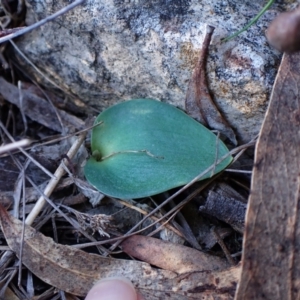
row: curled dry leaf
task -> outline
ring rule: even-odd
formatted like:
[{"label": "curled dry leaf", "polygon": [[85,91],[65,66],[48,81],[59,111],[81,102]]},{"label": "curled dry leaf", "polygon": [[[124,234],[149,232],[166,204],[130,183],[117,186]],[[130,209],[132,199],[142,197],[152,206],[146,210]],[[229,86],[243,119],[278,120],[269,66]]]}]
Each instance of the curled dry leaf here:
[{"label": "curled dry leaf", "polygon": [[137,235],[127,238],[121,245],[124,252],[134,257],[159,267],[165,269],[181,274],[195,271],[208,270],[223,270],[229,267],[227,261],[219,257],[213,256],[188,247],[167,242],[151,237]]},{"label": "curled dry leaf", "polygon": [[214,29],[215,28],[211,26],[207,26],[207,32],[204,40],[202,49],[196,66],[189,82],[187,91],[186,93],[185,106],[187,113],[202,124],[211,128],[217,130],[231,141],[235,146],[237,143],[236,138],[234,133],[228,122],[224,119],[213,101],[209,91],[206,76],[206,59],[210,42]]},{"label": "curled dry leaf", "polygon": [[[33,273],[43,281],[64,291],[80,296],[85,296],[91,287],[99,280],[106,277],[119,276],[124,276],[131,280],[135,286],[145,299],[149,300],[166,299],[182,300],[189,299],[219,299],[224,300],[233,299],[236,287],[237,281],[240,275],[240,266],[220,271],[195,271],[179,275],[174,272],[152,268],[149,264],[130,260],[122,260],[102,257],[98,255],[87,253],[69,246],[57,244],[50,238],[44,236],[29,226],[25,226],[25,231],[22,260],[23,264]],[[0,205],[0,217],[1,227],[10,248],[18,256],[20,247],[20,238],[22,231],[22,223],[8,214],[4,208]]]},{"label": "curled dry leaf", "polygon": [[236,297],[237,300],[268,299],[300,299],[300,232],[299,211],[300,189],[300,108],[300,53],[291,55],[284,55],[272,92],[271,99],[261,131],[256,150],[251,191],[245,223],[244,247],[242,260],[243,270]]}]

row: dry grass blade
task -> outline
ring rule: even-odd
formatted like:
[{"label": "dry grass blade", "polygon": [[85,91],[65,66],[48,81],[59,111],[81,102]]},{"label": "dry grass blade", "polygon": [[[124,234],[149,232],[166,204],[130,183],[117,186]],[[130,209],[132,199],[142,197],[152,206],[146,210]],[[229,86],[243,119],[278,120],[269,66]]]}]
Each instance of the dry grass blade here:
[{"label": "dry grass blade", "polygon": [[300,299],[300,286],[299,282],[300,274],[300,234],[299,211],[300,189],[300,133],[299,129],[300,123],[300,53],[291,55],[284,55],[273,89],[269,106],[257,145],[251,192],[246,218],[243,259],[242,257],[243,271],[236,296],[236,300],[265,299]]},{"label": "dry grass blade", "polygon": [[[60,289],[75,295],[85,296],[94,283],[100,279],[110,276],[124,276],[131,280],[141,294],[148,300],[161,299],[210,299],[214,298],[223,299],[228,299],[232,298],[235,290],[238,276],[240,272],[240,268],[236,267],[222,271],[204,271],[187,273],[180,275],[174,272],[161,270],[152,268],[149,264],[135,261],[120,260],[108,258],[104,258],[94,254],[89,254],[71,247],[57,244],[50,238],[44,236],[29,226],[25,226],[25,230],[24,247],[22,261],[27,268],[44,281]],[[0,217],[1,227],[10,248],[18,255],[18,250],[20,246],[20,235],[22,231],[22,223],[9,215],[1,205],[0,207]]]}]

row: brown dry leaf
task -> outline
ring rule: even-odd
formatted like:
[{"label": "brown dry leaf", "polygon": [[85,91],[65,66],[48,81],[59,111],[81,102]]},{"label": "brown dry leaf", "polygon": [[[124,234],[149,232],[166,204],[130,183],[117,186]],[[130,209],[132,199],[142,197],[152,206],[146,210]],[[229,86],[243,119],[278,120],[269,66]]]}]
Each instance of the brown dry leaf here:
[{"label": "brown dry leaf", "polygon": [[132,236],[126,239],[121,245],[124,252],[149,264],[157,266],[163,269],[172,271],[180,274],[197,271],[208,270],[224,270],[230,266],[226,260],[212,255],[209,255],[194,249],[180,245],[167,242],[151,237],[136,235],[137,236]]},{"label": "brown dry leaf", "polygon": [[225,136],[235,145],[237,144],[236,138],[234,133],[227,121],[223,118],[218,109],[213,101],[209,91],[206,76],[206,60],[208,49],[213,31],[214,31],[214,27],[210,26],[207,26],[207,32],[203,44],[199,59],[193,73],[188,85],[188,88],[186,93],[185,106],[187,113],[195,119],[202,124],[218,131]]},{"label": "brown dry leaf", "polygon": [[[79,108],[77,105],[70,101],[66,101],[66,99],[61,98],[52,92],[47,90],[43,90],[36,85],[29,82],[22,82],[22,90],[25,90],[32,94],[34,94],[39,97],[44,99],[47,95],[48,100],[49,98],[55,106],[56,107],[60,109],[65,110],[67,111],[73,115],[77,116],[79,112]],[[88,108],[84,107],[84,111],[88,111]]]},{"label": "brown dry leaf", "polygon": [[[0,77],[0,93],[6,100],[20,108],[21,111],[33,120],[47,127],[59,132],[63,132],[64,128],[62,128],[59,121],[58,121],[56,113],[53,107],[49,103],[49,102],[28,90],[22,90],[22,105],[20,102],[20,91],[16,86],[9,83],[2,77]],[[82,129],[84,122],[78,118],[74,116],[69,114],[62,110],[56,109],[61,118],[63,122],[64,126],[69,126],[74,127],[77,129]]]},{"label": "brown dry leaf", "polygon": [[284,55],[274,86],[269,106],[257,145],[251,192],[247,211],[243,258],[242,257],[243,270],[237,293],[236,299],[250,300],[269,299],[300,299],[300,225],[299,220],[300,162],[300,53],[290,55]]},{"label": "brown dry leaf", "polygon": [[[124,276],[131,280],[140,293],[148,300],[161,299],[183,300],[186,299],[222,299],[224,300],[233,299],[236,287],[237,281],[240,275],[240,267],[238,266],[221,271],[196,271],[179,275],[174,272],[152,268],[149,264],[130,260],[122,260],[102,257],[98,255],[87,253],[69,246],[57,244],[50,238],[44,236],[29,226],[25,226],[25,231],[22,261],[25,266],[38,277],[49,284],[54,286],[64,291],[80,296],[85,296],[94,283],[102,278],[114,276]],[[22,230],[22,223],[18,220],[10,216],[2,206],[0,206],[0,217],[1,227],[10,248],[18,256],[20,247],[20,238]]]}]

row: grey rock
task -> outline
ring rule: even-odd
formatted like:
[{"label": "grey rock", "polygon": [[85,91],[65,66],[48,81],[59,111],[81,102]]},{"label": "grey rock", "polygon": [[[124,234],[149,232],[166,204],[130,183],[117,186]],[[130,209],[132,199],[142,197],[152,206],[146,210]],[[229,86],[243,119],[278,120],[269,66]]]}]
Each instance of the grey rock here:
[{"label": "grey rock", "polygon": [[[184,109],[184,101],[188,82],[193,70],[205,33],[205,24],[208,23],[216,27],[215,33],[210,48],[207,71],[210,88],[216,103],[225,117],[234,129],[241,143],[248,141],[258,133],[268,103],[268,99],[280,59],[280,53],[268,47],[264,32],[271,20],[291,1],[282,1],[281,6],[275,5],[253,26],[239,37],[226,43],[221,43],[221,39],[241,28],[260,11],[264,4],[256,1],[220,0],[201,1],[191,0],[123,0],[87,0],[84,4],[40,28],[17,40],[17,45],[30,60],[65,92],[71,96],[69,101],[86,104],[80,109],[88,111],[91,107],[98,111],[124,100],[135,98],[152,98],[167,102]],[[29,0],[26,23],[30,24],[47,16],[67,5],[66,1]],[[50,88],[55,88],[19,56],[18,57],[29,74]]]}]

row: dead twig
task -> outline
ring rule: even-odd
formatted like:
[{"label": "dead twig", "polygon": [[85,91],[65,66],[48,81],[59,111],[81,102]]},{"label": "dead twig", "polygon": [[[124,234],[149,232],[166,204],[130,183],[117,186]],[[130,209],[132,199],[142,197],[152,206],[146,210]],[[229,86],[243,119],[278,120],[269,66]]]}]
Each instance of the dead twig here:
[{"label": "dead twig", "polygon": [[[18,150],[21,152],[37,166],[42,170],[50,177],[53,178],[53,176],[51,172],[49,171],[36,160],[24,150],[20,147],[18,147]],[[0,127],[9,139],[13,142],[15,142],[14,138],[13,138],[4,125],[0,120]]]},{"label": "dead twig", "polygon": [[[66,160],[64,159],[59,166],[54,174],[54,175],[46,187],[44,193],[48,198],[58,183],[59,181],[65,173],[66,172],[63,166],[68,164]],[[26,223],[27,225],[31,225],[44,206],[46,202],[44,196],[41,196],[38,200],[36,204],[33,209],[27,217],[26,219]],[[77,139],[70,149],[67,154],[67,156],[71,159],[74,157],[81,145],[85,139],[87,132],[82,132]]]},{"label": "dead twig", "polygon": [[0,155],[4,153],[10,152],[17,149],[29,146],[33,141],[29,139],[23,139],[19,141],[18,141],[8,144],[4,145],[0,147]]},{"label": "dead twig", "polygon": [[49,22],[62,15],[71,10],[77,6],[83,3],[86,0],[76,0],[71,4],[67,6],[55,13],[25,28],[18,30],[18,31],[1,38],[0,39],[0,44],[7,41],[24,34],[33,30]]}]

